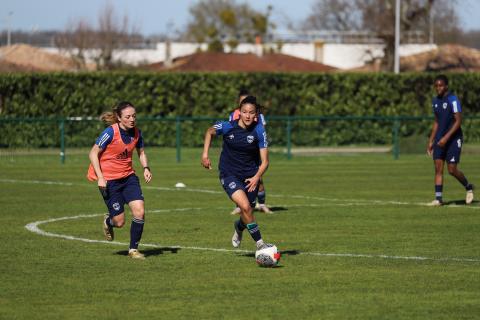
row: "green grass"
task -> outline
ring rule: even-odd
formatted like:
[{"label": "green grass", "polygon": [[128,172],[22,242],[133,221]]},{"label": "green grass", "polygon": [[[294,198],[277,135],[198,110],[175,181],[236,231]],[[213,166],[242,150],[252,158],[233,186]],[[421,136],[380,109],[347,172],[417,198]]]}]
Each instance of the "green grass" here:
[{"label": "green grass", "polygon": [[[67,155],[67,162],[61,166],[58,155],[30,154],[0,157],[0,201],[2,213],[2,230],[0,234],[0,319],[387,319],[471,319],[480,317],[480,205],[476,203],[469,207],[462,205],[464,190],[453,178],[446,176],[444,191],[445,200],[459,205],[432,208],[421,205],[433,199],[433,163],[426,156],[404,155],[395,162],[390,155],[323,155],[316,157],[295,157],[290,161],[279,155],[271,154],[271,166],[265,178],[268,202],[276,211],[275,215],[256,214],[265,241],[274,243],[284,252],[280,268],[266,269],[257,267],[252,256],[243,252],[196,250],[187,247],[229,249],[234,219],[229,213],[233,207],[221,188],[215,170],[207,171],[200,167],[200,150],[184,150],[181,164],[175,163],[175,151],[171,149],[147,150],[154,175],[152,183],[143,187],[147,211],[143,243],[159,245],[164,248],[140,247],[147,255],[146,261],[134,261],[125,257],[127,246],[101,243],[88,243],[44,236],[30,232],[25,227],[28,223],[56,218],[98,214],[97,216],[51,222],[38,226],[44,231],[95,240],[103,240],[100,215],[106,210],[95,185],[85,179],[88,158],[86,153]],[[480,183],[480,169],[474,156],[465,155],[460,166],[471,181]],[[122,229],[116,229],[116,241],[128,243],[129,225]],[[173,189],[174,183],[183,181],[188,188],[216,191],[212,193]],[[246,233],[241,249],[254,251],[254,243]],[[30,181],[52,181],[72,183],[68,185],[36,183]],[[212,160],[218,165],[217,150],[212,150]],[[404,259],[400,257],[426,257],[430,260]],[[157,210],[191,208],[191,210],[163,211]],[[170,246],[186,247],[172,252]],[[317,252],[322,255],[301,254]]]}]

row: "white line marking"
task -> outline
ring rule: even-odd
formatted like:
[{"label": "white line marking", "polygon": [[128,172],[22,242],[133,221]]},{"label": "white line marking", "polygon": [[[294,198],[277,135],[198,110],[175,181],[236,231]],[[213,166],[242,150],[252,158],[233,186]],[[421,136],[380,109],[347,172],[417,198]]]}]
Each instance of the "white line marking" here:
[{"label": "white line marking", "polygon": [[[127,246],[130,244],[114,241],[96,240],[55,233],[47,232],[39,228],[40,225],[59,221],[80,219],[96,217],[104,215],[104,213],[97,214],[70,216],[49,219],[47,220],[33,222],[26,225],[25,228],[32,232],[43,236],[61,238],[68,240],[72,240],[90,243],[97,243]],[[342,253],[301,252],[298,254],[306,255],[328,257],[366,258],[399,259],[406,260],[429,261],[452,262],[480,262],[480,259],[448,257],[446,258],[434,258],[418,256],[400,256],[380,255],[364,254]],[[252,253],[254,251],[234,249],[214,248],[190,246],[179,246],[181,245],[168,246],[157,244],[142,243],[141,246],[145,247],[181,249],[208,251],[233,253],[237,252],[246,253]],[[205,208],[181,208],[177,209],[171,209],[151,210],[148,212],[168,212],[194,210],[202,210]]]},{"label": "white line marking", "polygon": [[[430,203],[416,202],[410,202],[377,200],[355,199],[348,199],[328,198],[312,196],[294,195],[269,194],[269,197],[276,198],[286,198],[299,199],[314,200],[330,202],[345,202],[345,204],[335,204],[338,206],[350,206],[373,205],[395,205],[430,206]],[[0,182],[17,183],[40,184],[54,185],[71,186],[91,186],[91,184],[72,183],[57,181],[26,180],[8,179],[0,179]],[[175,188],[165,187],[143,186],[141,187],[145,189],[167,191],[181,191],[212,194],[223,194],[223,191],[193,188]],[[461,208],[479,210],[480,206],[476,205],[467,205],[449,204],[442,207],[455,208]],[[287,205],[287,207],[292,207],[296,205]],[[328,206],[332,206],[332,204],[328,204]],[[315,204],[310,206],[316,206]]]}]

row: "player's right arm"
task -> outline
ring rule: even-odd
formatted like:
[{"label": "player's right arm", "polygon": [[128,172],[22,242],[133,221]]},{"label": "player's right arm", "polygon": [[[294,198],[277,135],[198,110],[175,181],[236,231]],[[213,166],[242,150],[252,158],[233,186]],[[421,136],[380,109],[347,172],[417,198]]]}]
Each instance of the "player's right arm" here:
[{"label": "player's right arm", "polygon": [[438,129],[438,121],[436,115],[435,118],[432,128],[431,134],[429,138],[429,142],[427,146],[427,153],[430,157],[433,153],[434,139]]},{"label": "player's right arm", "polygon": [[100,165],[100,155],[111,142],[113,140],[113,136],[114,132],[112,127],[108,127],[103,131],[97,139],[91,150],[89,154],[89,158],[94,169],[95,173],[97,177],[97,183],[100,188],[106,188],[106,181],[103,175]]},{"label": "player's right arm", "polygon": [[100,165],[99,157],[101,153],[103,150],[96,144],[94,144],[89,154],[89,157],[94,170],[97,177],[97,183],[99,188],[106,188],[106,181],[103,175]]},{"label": "player's right arm", "polygon": [[208,154],[212,139],[216,134],[216,130],[214,126],[207,129],[205,134],[204,141],[204,147],[202,155],[201,163],[204,168],[208,169],[212,169],[211,162],[209,158]]}]

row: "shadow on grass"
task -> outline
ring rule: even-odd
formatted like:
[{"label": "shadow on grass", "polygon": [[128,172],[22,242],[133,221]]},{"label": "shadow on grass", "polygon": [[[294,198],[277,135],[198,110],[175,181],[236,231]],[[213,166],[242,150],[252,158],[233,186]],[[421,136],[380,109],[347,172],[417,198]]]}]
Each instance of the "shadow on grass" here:
[{"label": "shadow on grass", "polygon": [[[169,252],[175,254],[180,250],[181,250],[181,248],[173,247],[159,247],[161,248],[157,248],[141,250],[139,251],[144,254],[147,257],[151,256],[155,256],[163,254],[165,252]],[[128,250],[120,250],[122,251],[117,251],[116,254],[126,256],[128,255]]]},{"label": "shadow on grass", "polygon": [[[465,201],[464,199],[462,200],[457,200],[445,201],[444,200],[443,205],[463,205],[467,206]],[[470,206],[480,206],[480,201],[477,201],[473,200],[471,204],[467,205]]]},{"label": "shadow on grass", "polygon": [[[301,253],[299,250],[282,250],[278,252],[280,252],[282,256],[295,255],[297,255]],[[255,253],[239,253],[238,255],[240,256],[247,257],[255,257]]]}]

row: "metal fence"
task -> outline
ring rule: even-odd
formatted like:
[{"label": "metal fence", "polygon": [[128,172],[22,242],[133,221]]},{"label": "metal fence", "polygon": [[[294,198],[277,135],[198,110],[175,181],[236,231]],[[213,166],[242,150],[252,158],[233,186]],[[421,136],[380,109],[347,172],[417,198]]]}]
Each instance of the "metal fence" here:
[{"label": "metal fence", "polygon": [[[295,154],[294,150],[304,147],[312,148],[354,146],[372,147],[379,146],[387,146],[394,159],[398,159],[402,148],[406,152],[410,149],[425,150],[427,140],[433,121],[433,116],[272,116],[267,118],[267,131],[271,148],[282,151],[289,160]],[[64,118],[0,118],[0,150],[13,150],[27,147],[36,149],[49,148],[60,148],[60,162],[65,163],[67,148],[91,147],[95,139],[105,127],[98,119],[89,117],[66,117]],[[214,123],[225,119],[213,117],[138,117],[138,125],[144,134],[146,146],[175,147],[177,162],[181,162],[182,147],[202,147],[205,130]],[[462,127],[465,133],[465,142],[480,142],[480,116],[464,117]],[[220,140],[213,143],[220,146]]]}]

